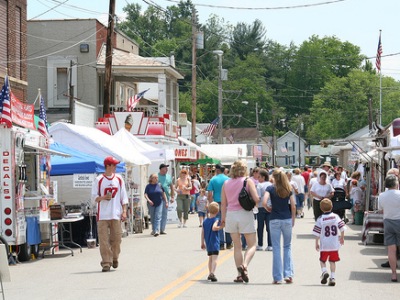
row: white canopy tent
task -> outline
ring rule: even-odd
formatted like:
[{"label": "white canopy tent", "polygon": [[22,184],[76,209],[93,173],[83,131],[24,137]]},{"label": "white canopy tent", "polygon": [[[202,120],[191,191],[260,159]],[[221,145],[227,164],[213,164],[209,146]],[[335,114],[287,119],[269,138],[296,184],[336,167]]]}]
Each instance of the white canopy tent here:
[{"label": "white canopy tent", "polygon": [[123,143],[129,143],[134,149],[142,154],[153,162],[164,162],[176,159],[175,158],[174,151],[170,149],[161,149],[154,147],[138,138],[129,132],[124,128],[122,128],[112,136]]},{"label": "white canopy tent", "polygon": [[[114,137],[107,134],[95,128],[81,126],[64,123],[56,123],[49,128],[49,133],[55,141],[67,146],[73,148],[90,155],[94,155],[100,157],[113,156],[119,160],[125,162],[126,166],[125,180],[127,181],[128,187],[136,185],[139,188],[130,191],[131,198],[137,196],[144,201],[146,200],[142,196],[148,180],[147,171],[151,161],[134,148],[131,143],[118,140]],[[143,204],[143,208],[146,210],[147,206]],[[90,191],[87,197],[90,198]]]},{"label": "white canopy tent", "polygon": [[116,143],[113,137],[95,128],[87,127],[64,123],[56,123],[49,128],[49,132],[55,141],[67,146],[81,151],[88,154],[95,155],[100,157],[113,156],[129,165],[148,165],[152,162],[128,143]]},{"label": "white canopy tent", "polygon": [[230,165],[234,162],[239,159],[247,159],[247,144],[201,144],[201,151],[205,153],[210,157],[221,160],[221,164]]}]

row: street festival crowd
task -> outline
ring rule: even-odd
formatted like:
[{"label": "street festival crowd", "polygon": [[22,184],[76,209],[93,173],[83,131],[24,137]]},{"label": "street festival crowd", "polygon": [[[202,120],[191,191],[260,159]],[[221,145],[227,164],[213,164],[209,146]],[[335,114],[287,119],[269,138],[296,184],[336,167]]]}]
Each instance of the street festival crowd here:
[{"label": "street festival crowd", "polygon": [[[212,176],[206,179],[201,178],[196,168],[182,167],[175,183],[168,173],[169,165],[161,164],[158,173],[151,174],[144,195],[148,205],[152,227],[151,234],[155,237],[166,234],[166,229],[168,206],[176,200],[179,228],[186,228],[189,215],[197,213],[201,230],[201,248],[206,250],[209,260],[209,281],[216,282],[217,278],[215,274],[220,251],[233,248],[237,274],[233,281],[237,283],[249,282],[248,267],[256,251],[272,251],[272,268],[273,284],[294,283],[294,274],[291,250],[292,230],[296,219],[304,218],[303,207],[313,208],[315,223],[312,233],[315,237],[315,248],[320,254],[319,261],[321,268],[320,283],[336,286],[336,262],[340,261],[339,250],[344,243],[344,234],[347,222],[355,223],[355,214],[365,209],[366,182],[360,169],[350,174],[340,166],[333,167],[328,161],[317,168],[306,166],[302,169],[286,170],[280,167],[258,167],[248,170],[245,161],[237,160],[228,168],[217,163],[211,172]],[[96,178],[92,190],[92,198],[98,205],[98,229],[102,271],[107,273],[111,267],[117,268],[122,234],[119,222],[126,220],[127,205],[128,201],[123,178],[114,172],[119,161],[112,157],[107,157],[104,161],[106,172]],[[378,209],[383,211],[384,227],[384,242],[388,249],[388,262],[381,265],[391,269],[391,282],[397,282],[396,272],[400,241],[400,208],[399,169],[393,168],[388,171],[385,181],[385,190],[378,198]],[[344,200],[351,203],[352,220],[348,220],[345,213],[334,211],[334,206],[331,200],[336,193],[343,196]],[[252,199],[250,208],[241,202],[243,198]]]}]

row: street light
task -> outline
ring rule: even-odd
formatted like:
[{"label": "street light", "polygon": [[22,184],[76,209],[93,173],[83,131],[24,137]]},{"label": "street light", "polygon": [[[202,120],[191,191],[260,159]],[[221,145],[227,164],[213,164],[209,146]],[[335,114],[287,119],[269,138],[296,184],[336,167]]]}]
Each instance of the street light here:
[{"label": "street light", "polygon": [[219,66],[218,71],[219,69],[218,84],[218,143],[221,144],[223,143],[222,131],[223,125],[223,112],[222,91],[222,57],[224,52],[221,50],[214,50],[213,53],[214,54],[218,55],[219,61]]},{"label": "street light", "polygon": [[[257,138],[256,143],[258,144],[260,142],[260,138],[259,123],[259,113],[263,112],[262,111],[262,108],[260,112],[258,110],[258,102],[256,102],[255,112],[256,114],[256,122]],[[248,105],[249,103],[249,102],[245,100],[241,102],[243,103],[242,104]]]}]

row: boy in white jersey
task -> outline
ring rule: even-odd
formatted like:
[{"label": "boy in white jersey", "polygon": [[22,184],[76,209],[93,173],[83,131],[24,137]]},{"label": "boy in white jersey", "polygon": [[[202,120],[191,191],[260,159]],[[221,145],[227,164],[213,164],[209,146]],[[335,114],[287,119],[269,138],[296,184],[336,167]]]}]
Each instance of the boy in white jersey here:
[{"label": "boy in white jersey", "polygon": [[344,221],[336,214],[332,212],[332,201],[326,198],[320,201],[320,207],[323,213],[317,220],[312,233],[316,236],[315,245],[317,251],[320,251],[320,262],[322,274],[321,277],[321,284],[325,284],[328,282],[329,274],[327,273],[326,262],[329,259],[331,275],[329,282],[329,286],[335,286],[335,280],[336,262],[340,260],[339,255],[339,247],[344,244],[344,231],[346,228]]}]

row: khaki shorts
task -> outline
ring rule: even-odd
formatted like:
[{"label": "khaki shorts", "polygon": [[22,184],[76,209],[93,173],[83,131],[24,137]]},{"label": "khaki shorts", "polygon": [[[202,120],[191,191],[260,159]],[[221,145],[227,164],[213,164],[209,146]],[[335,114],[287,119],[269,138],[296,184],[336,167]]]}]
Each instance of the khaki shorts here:
[{"label": "khaki shorts", "polygon": [[240,233],[244,234],[251,233],[255,233],[256,231],[255,220],[253,211],[250,211],[240,210],[238,211],[227,211],[225,229],[226,232],[231,233]]}]

